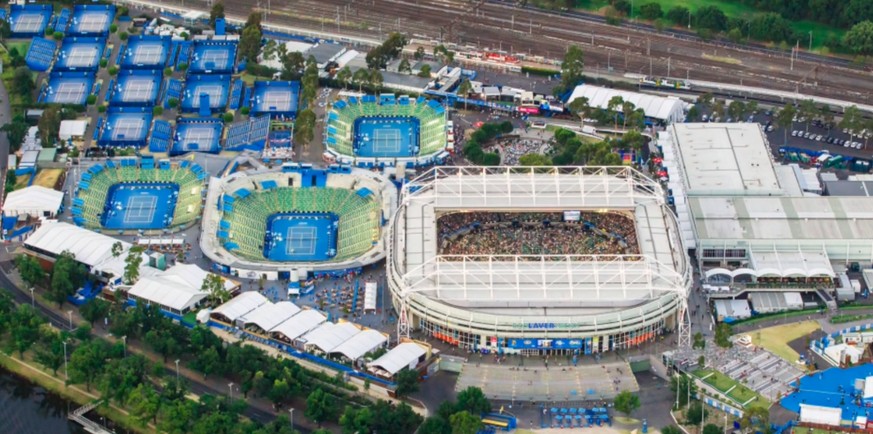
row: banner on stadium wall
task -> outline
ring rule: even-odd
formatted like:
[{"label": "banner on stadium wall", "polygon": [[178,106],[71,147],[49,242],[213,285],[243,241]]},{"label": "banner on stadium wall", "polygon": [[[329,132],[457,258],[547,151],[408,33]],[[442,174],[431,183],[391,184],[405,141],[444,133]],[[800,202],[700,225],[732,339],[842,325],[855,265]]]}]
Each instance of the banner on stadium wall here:
[{"label": "banner on stadium wall", "polygon": [[[505,340],[505,347],[513,349],[582,349],[584,340],[580,339],[565,338],[555,339],[533,339],[509,338]],[[504,343],[503,338],[498,341],[502,344]]]}]

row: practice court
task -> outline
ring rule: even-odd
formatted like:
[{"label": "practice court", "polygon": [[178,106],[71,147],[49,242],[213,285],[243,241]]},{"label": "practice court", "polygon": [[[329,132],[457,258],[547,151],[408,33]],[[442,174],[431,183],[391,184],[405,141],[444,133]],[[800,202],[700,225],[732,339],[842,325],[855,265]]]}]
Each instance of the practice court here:
[{"label": "practice court", "polygon": [[354,123],[354,148],[355,154],[361,157],[380,158],[391,158],[408,157],[416,155],[419,141],[419,120],[411,117],[373,117],[371,118],[357,118]]},{"label": "practice court", "polygon": [[267,220],[267,226],[264,243],[264,257],[271,261],[294,262],[303,262],[324,261],[336,256],[338,217],[330,213],[280,213],[270,216]]},{"label": "practice court", "polygon": [[116,184],[109,188],[101,220],[102,226],[107,229],[129,230],[134,229],[161,229],[171,225],[178,197],[179,188],[178,184],[164,183],[131,183],[127,184]]}]

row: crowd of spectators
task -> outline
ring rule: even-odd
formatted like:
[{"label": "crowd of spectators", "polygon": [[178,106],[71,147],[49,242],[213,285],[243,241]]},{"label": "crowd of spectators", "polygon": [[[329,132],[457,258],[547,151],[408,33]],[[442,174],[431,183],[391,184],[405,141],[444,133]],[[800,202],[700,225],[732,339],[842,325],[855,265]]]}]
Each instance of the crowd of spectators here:
[{"label": "crowd of spectators", "polygon": [[564,221],[563,213],[513,213],[491,212],[462,212],[441,216],[438,220],[440,253],[444,255],[551,255],[640,254],[633,221],[628,216],[618,213],[583,212],[579,221]]},{"label": "crowd of spectators", "polygon": [[551,146],[546,141],[516,137],[512,137],[500,141],[494,146],[502,156],[502,165],[511,166],[518,166],[521,156],[532,153],[537,154],[547,154]]}]

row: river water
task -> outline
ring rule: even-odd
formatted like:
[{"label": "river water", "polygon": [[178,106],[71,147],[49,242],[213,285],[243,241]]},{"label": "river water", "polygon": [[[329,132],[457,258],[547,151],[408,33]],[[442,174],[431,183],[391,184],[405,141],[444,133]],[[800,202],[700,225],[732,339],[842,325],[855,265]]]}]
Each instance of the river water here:
[{"label": "river water", "polygon": [[84,429],[74,422],[67,420],[68,410],[76,408],[76,404],[65,400],[59,396],[51,393],[25,379],[0,368],[0,433],[7,434],[75,434],[85,433]]}]

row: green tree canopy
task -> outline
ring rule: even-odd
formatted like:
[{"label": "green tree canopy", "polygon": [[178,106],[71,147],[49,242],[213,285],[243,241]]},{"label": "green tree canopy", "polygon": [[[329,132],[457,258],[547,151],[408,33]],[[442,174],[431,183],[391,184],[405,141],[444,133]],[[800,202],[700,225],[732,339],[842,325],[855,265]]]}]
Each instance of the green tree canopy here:
[{"label": "green tree canopy", "polygon": [[638,396],[630,391],[624,390],[617,395],[614,399],[614,406],[616,410],[623,413],[628,416],[640,407],[640,401]]}]

